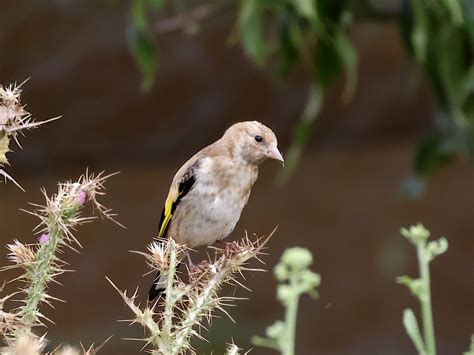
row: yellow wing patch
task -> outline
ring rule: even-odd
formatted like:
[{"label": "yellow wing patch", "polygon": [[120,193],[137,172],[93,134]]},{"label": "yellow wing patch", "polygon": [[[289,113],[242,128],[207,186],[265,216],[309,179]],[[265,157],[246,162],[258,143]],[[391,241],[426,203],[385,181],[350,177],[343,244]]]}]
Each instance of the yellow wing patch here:
[{"label": "yellow wing patch", "polygon": [[168,224],[171,219],[172,215],[172,207],[175,200],[174,196],[173,191],[170,191],[170,192],[165,203],[164,212],[164,218],[160,227],[159,234],[159,238],[163,237],[165,231]]}]

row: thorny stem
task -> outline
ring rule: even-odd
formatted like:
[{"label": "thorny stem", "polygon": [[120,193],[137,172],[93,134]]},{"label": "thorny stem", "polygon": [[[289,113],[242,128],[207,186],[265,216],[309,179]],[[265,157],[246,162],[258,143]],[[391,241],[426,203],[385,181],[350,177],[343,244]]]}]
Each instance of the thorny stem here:
[{"label": "thorny stem", "polygon": [[180,353],[185,347],[186,341],[193,332],[193,326],[202,311],[203,305],[209,302],[215,291],[215,290],[225,277],[227,272],[224,270],[220,270],[211,278],[209,282],[200,294],[192,305],[187,311],[186,316],[181,325],[182,330],[177,334],[176,338],[175,345],[171,353],[176,354]]},{"label": "thorny stem", "polygon": [[25,292],[27,296],[24,305],[20,307],[21,322],[26,326],[20,329],[20,333],[30,333],[32,327],[40,322],[39,304],[43,301],[47,284],[55,270],[54,265],[55,257],[58,247],[61,243],[64,236],[60,229],[57,225],[53,225],[50,230],[50,240],[41,246],[38,252],[37,259],[39,262],[34,272],[35,276],[31,281],[30,285]]},{"label": "thorny stem", "polygon": [[434,331],[432,310],[431,301],[430,279],[429,260],[426,250],[425,242],[417,242],[417,253],[419,261],[419,272],[425,288],[425,297],[421,299],[420,298],[423,327],[424,339],[426,346],[427,355],[436,355],[435,335]]},{"label": "thorny stem", "polygon": [[[166,273],[166,297],[164,313],[163,330],[163,336],[167,341],[167,347],[169,348],[171,345],[171,338],[173,322],[173,309],[175,305],[175,300],[173,289],[173,283],[175,278],[177,263],[177,247],[172,247],[170,251],[170,256],[169,267]],[[174,244],[175,243],[172,239],[169,242]]]}]

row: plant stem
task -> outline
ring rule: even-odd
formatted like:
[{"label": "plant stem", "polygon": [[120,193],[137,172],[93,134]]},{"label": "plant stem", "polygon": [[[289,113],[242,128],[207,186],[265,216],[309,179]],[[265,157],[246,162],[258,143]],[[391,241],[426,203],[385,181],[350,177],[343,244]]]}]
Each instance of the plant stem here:
[{"label": "plant stem", "polygon": [[435,335],[434,331],[432,310],[431,301],[430,279],[429,258],[426,251],[426,242],[424,241],[417,244],[417,251],[419,262],[419,267],[420,277],[423,281],[425,289],[425,297],[421,299],[420,298],[423,327],[424,341],[426,345],[426,351],[428,355],[436,355]]},{"label": "plant stem", "polygon": [[40,323],[39,305],[45,298],[47,285],[51,277],[54,273],[55,255],[57,249],[63,238],[60,228],[53,224],[48,231],[50,238],[49,242],[42,245],[39,250],[37,256],[38,263],[32,272],[31,283],[25,291],[27,295],[24,306],[20,306],[21,322],[25,326],[19,329],[21,334],[30,333],[32,327]]},{"label": "plant stem", "polygon": [[[287,305],[285,314],[286,332],[286,341],[282,350],[284,355],[294,355],[295,351],[295,339],[296,327],[297,315],[299,299],[300,294],[299,293],[290,298]],[[297,282],[298,275],[292,275],[290,278],[290,287],[297,289],[298,287],[298,280]]]},{"label": "plant stem", "polygon": [[172,245],[170,250],[169,263],[169,267],[166,274],[166,290],[165,305],[163,323],[163,327],[162,331],[167,344],[168,352],[172,346],[171,342],[171,338],[173,322],[173,310],[175,303],[175,296],[173,288],[173,284],[175,276],[177,264],[177,249],[175,244],[173,240],[169,240]]}]

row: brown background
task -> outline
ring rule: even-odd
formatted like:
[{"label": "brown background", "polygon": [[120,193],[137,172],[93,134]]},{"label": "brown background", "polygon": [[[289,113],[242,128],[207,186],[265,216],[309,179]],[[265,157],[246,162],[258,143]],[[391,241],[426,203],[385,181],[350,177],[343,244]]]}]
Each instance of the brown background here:
[{"label": "brown background", "polygon": [[[129,319],[131,314],[105,279],[106,274],[122,288],[132,290],[139,284],[144,299],[150,279],[140,278],[146,270],[144,259],[127,251],[142,250],[155,232],[162,204],[173,174],[192,153],[218,138],[231,123],[243,119],[258,119],[275,129],[283,151],[289,146],[292,129],[301,112],[309,82],[301,71],[284,80],[254,67],[238,48],[225,45],[233,19],[225,14],[209,21],[199,36],[191,37],[178,33],[159,37],[160,64],[155,87],[148,94],[139,93],[139,75],[128,53],[125,38],[127,7],[112,1],[2,1],[0,13],[0,83],[5,84],[31,77],[22,98],[34,116],[43,119],[62,114],[63,119],[30,133],[22,140],[23,150],[15,149],[10,170],[27,190],[25,194],[10,184],[0,186],[0,236],[3,244],[15,238],[32,242],[35,219],[19,211],[30,202],[42,202],[40,186],[53,193],[56,181],[77,177],[88,167],[93,171],[122,171],[107,184],[109,193],[104,199],[106,205],[114,208],[127,231],[102,220],[83,227],[76,234],[85,247],[79,256],[66,251],[65,257],[77,272],[60,276],[63,287],[53,285],[50,293],[67,301],[44,312],[57,323],[47,331],[52,343],[99,343],[110,335],[114,335],[101,354],[136,354],[141,345],[120,338],[142,336],[139,326],[128,327],[116,319]],[[281,167],[271,161],[262,167],[260,178],[232,238],[238,238],[247,230],[260,236],[279,226],[264,262],[272,269],[285,247],[299,245],[309,248],[315,255],[315,269],[323,278],[318,302],[303,298],[298,319],[297,354],[412,354],[416,353],[401,325],[402,309],[418,306],[405,288],[393,282],[397,275],[416,275],[415,250],[398,234],[399,227],[421,221],[431,229],[435,237],[448,236],[450,250],[432,264],[433,303],[439,354],[458,354],[467,349],[470,335],[474,330],[474,224],[473,219],[474,171],[469,163],[461,160],[433,176],[422,199],[409,200],[400,193],[401,183],[411,170],[414,145],[430,127],[434,104],[427,82],[406,55],[395,23],[362,23],[350,32],[360,54],[359,79],[356,95],[348,105],[340,102],[341,81],[332,89],[294,177],[283,188],[275,188],[274,179]],[[231,339],[248,350],[250,336],[264,333],[265,326],[282,316],[282,309],[274,298],[275,284],[271,273],[249,274],[246,284],[254,291],[237,290],[237,296],[250,298],[231,310],[237,325],[225,318],[214,320],[208,343],[196,342],[198,353],[221,353],[225,343]],[[257,348],[252,353],[268,353]]]}]

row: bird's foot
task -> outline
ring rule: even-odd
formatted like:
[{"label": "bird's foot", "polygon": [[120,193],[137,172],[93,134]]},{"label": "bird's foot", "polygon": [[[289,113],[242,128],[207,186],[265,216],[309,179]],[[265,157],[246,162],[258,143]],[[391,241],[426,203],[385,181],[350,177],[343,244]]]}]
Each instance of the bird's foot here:
[{"label": "bird's foot", "polygon": [[199,263],[200,264],[194,265],[194,264],[190,267],[189,268],[189,275],[190,279],[195,280],[199,279],[200,275],[202,275],[204,271],[208,269],[209,267],[209,262],[206,260],[204,260]]},{"label": "bird's foot", "polygon": [[240,253],[241,251],[241,249],[239,245],[236,241],[229,242],[221,241],[223,240],[219,240],[214,244],[219,244],[223,249],[224,250],[224,254],[226,257],[230,257],[231,255]]}]

